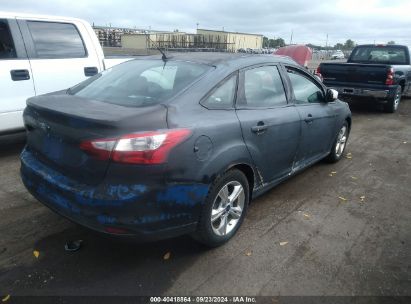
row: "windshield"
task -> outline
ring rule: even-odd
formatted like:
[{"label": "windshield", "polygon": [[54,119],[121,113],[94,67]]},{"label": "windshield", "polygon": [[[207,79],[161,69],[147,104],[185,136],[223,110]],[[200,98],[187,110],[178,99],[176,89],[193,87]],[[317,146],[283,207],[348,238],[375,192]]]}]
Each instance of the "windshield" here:
[{"label": "windshield", "polygon": [[406,58],[406,54],[405,49],[401,47],[397,47],[371,46],[367,46],[365,47],[359,47],[355,49],[351,57],[351,62],[357,62],[362,63],[360,62],[374,63],[403,64],[407,64]]},{"label": "windshield", "polygon": [[192,83],[212,67],[194,63],[177,61],[147,60],[133,60],[128,62],[118,65],[91,78],[70,89],[69,94],[85,98],[97,100],[109,103],[127,106],[138,107],[151,105],[159,103],[169,99],[174,96]]}]

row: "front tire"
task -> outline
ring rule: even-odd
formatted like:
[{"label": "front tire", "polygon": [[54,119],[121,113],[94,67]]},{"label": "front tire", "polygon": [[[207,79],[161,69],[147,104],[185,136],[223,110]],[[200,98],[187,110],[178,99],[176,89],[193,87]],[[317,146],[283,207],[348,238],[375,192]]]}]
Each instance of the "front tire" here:
[{"label": "front tire", "polygon": [[402,90],[401,86],[398,86],[393,96],[388,99],[386,105],[385,103],[384,108],[385,112],[389,113],[393,113],[397,111],[399,104],[401,100],[402,92]]},{"label": "front tire", "polygon": [[216,247],[223,244],[233,237],[241,225],[245,216],[248,207],[249,199],[249,186],[247,178],[242,172],[236,169],[233,169],[228,171],[214,181],[210,189],[201,214],[197,232],[192,236],[198,241],[210,247]]},{"label": "front tire", "polygon": [[327,162],[333,163],[338,162],[342,157],[345,150],[345,149],[349,134],[349,129],[347,121],[345,121],[341,128],[340,128],[338,132],[330,153],[326,159]]}]

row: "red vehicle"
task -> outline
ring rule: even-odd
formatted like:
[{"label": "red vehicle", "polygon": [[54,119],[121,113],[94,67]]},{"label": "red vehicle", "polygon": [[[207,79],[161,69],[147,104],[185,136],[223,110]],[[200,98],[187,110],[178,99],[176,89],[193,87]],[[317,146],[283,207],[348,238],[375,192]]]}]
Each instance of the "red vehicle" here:
[{"label": "red vehicle", "polygon": [[279,48],[278,50],[273,53],[277,55],[287,56],[291,58],[299,64],[305,67],[307,67],[308,63],[308,61],[312,59],[312,50],[308,47],[304,45],[290,45],[292,46],[287,46]]}]

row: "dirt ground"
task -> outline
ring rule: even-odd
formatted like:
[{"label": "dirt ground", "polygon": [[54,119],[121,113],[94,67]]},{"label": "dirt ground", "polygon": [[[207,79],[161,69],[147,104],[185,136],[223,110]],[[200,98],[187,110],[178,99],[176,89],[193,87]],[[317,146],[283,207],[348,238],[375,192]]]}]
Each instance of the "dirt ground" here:
[{"label": "dirt ground", "polygon": [[[140,244],[110,240],[80,227],[53,213],[27,193],[19,178],[19,154],[23,144],[3,145],[0,155],[0,295],[20,295],[258,295],[385,295],[392,296],[411,295],[411,98],[402,102],[397,114],[384,114],[373,106],[360,103],[353,104],[353,127],[344,158],[336,164],[319,163],[273,189],[252,203],[245,221],[236,237],[223,247],[208,250],[186,236],[154,243]],[[79,251],[72,253],[64,252],[65,241],[83,239],[83,245]],[[38,259],[33,255],[34,250],[39,252]],[[169,259],[162,258],[169,252]]]}]

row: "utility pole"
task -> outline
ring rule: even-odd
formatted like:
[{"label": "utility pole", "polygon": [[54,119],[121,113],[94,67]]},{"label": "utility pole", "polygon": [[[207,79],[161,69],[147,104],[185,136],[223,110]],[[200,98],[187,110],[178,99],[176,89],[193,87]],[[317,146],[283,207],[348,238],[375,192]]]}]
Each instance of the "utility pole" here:
[{"label": "utility pole", "polygon": [[290,46],[292,44],[293,40],[293,29],[291,32],[290,42]]},{"label": "utility pole", "polygon": [[328,32],[326,35],[326,49],[328,46]]}]

